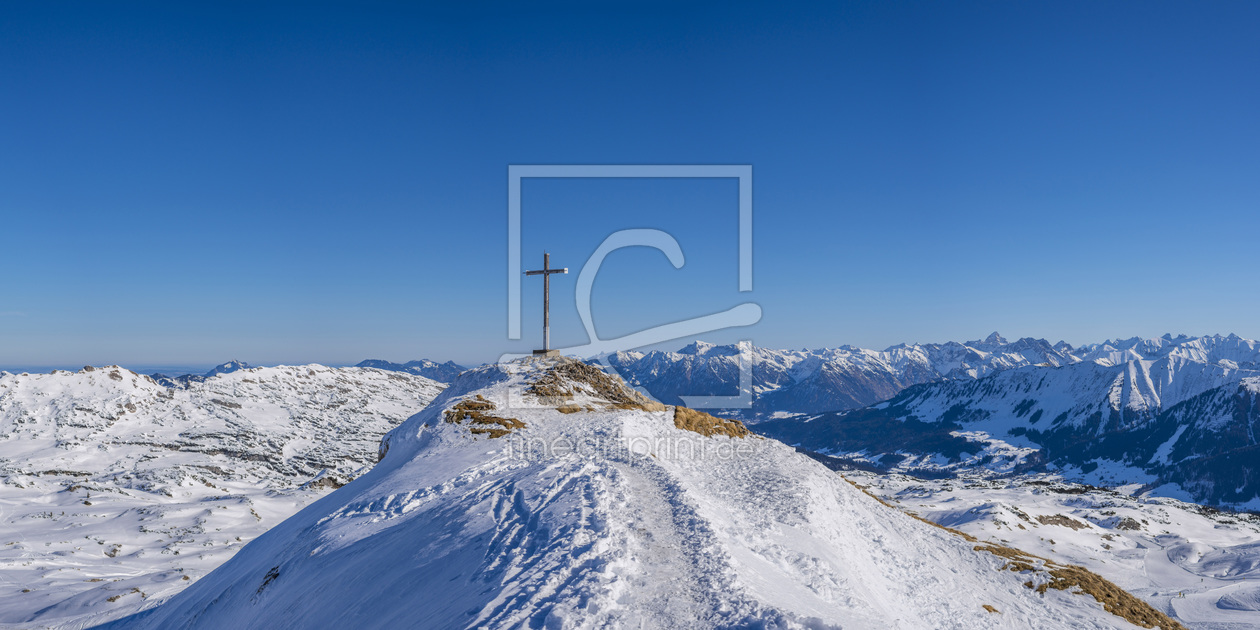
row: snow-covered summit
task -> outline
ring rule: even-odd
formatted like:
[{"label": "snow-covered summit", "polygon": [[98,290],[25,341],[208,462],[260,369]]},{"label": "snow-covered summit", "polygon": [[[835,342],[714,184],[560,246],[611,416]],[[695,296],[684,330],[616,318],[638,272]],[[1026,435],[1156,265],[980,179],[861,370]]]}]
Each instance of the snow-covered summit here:
[{"label": "snow-covered summit", "polygon": [[246,369],[250,369],[251,366],[247,363],[235,359],[228,362],[218,365],[207,372],[204,376],[210,378],[219,375],[238,371]]},{"label": "snow-covered summit", "polygon": [[[795,628],[1132,628],[1092,596],[1075,593],[1081,573],[921,522],[880,502],[819,464],[778,442],[749,435],[740,424],[684,409],[653,404],[598,370],[570,360],[530,359],[465,371],[431,405],[386,435],[376,467],[254,541],[227,563],[166,603],[117,624],[129,628],[423,627],[672,628],[754,627]],[[1109,596],[1168,627],[1176,626],[1118,589]]]}]

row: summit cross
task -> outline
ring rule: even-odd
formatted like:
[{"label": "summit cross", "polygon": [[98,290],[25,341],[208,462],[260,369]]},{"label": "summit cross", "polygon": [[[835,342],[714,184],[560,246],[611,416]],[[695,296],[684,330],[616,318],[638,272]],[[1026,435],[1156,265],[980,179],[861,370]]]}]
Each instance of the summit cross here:
[{"label": "summit cross", "polygon": [[549,253],[544,253],[544,262],[543,269],[539,270],[525,271],[523,275],[542,275],[544,280],[544,298],[543,337],[543,349],[534,351],[535,355],[551,356],[558,353],[550,349],[549,304],[549,279],[551,274],[568,274],[568,268],[563,268],[553,269],[549,267]]}]

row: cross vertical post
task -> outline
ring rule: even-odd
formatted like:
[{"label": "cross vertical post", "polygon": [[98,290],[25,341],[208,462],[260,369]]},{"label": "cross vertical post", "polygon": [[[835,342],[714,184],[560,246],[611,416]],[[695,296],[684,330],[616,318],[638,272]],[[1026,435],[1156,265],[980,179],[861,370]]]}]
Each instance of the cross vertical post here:
[{"label": "cross vertical post", "polygon": [[543,276],[544,280],[544,306],[543,329],[543,345],[542,349],[546,351],[550,349],[549,305],[549,282],[550,274],[546,272],[549,270],[549,253],[544,252],[544,272]]},{"label": "cross vertical post", "polygon": [[568,274],[568,268],[551,269],[549,265],[549,253],[544,252],[544,262],[543,269],[539,270],[525,271],[523,275],[542,275],[544,280],[543,349],[534,351],[535,355],[551,356],[557,353],[550,348],[549,303],[549,281],[550,275],[559,273]]}]

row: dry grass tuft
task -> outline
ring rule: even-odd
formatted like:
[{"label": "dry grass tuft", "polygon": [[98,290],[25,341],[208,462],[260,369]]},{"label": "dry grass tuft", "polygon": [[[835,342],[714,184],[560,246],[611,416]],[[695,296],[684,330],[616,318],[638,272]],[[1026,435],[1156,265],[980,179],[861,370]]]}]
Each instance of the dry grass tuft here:
[{"label": "dry grass tuft", "polygon": [[1029,579],[1023,585],[1043,595],[1050,589],[1069,591],[1075,588],[1077,593],[1090,595],[1103,606],[1106,611],[1143,628],[1160,628],[1164,630],[1186,630],[1180,624],[1162,612],[1098,575],[1082,567],[1071,565],[1064,565],[1020,550],[991,543],[974,546],[976,551],[985,551],[1009,560],[1003,568],[1018,572],[1029,571],[1046,573],[1050,579],[1038,585]]},{"label": "dry grass tuft", "polygon": [[467,419],[471,423],[470,433],[477,435],[484,434],[492,438],[497,438],[510,434],[513,430],[525,428],[527,424],[515,418],[504,418],[491,415],[485,412],[496,410],[496,405],[478,394],[473,398],[469,398],[462,400],[444,413],[444,422],[460,425]]},{"label": "dry grass tuft", "polygon": [[459,424],[465,417],[477,412],[482,412],[496,409],[496,406],[478,393],[474,398],[470,398],[462,400],[444,413],[445,422]]},{"label": "dry grass tuft", "polygon": [[1030,571],[1038,571],[1040,564],[1050,562],[1045,559],[1014,548],[989,543],[973,546],[974,551],[985,551],[994,555],[1004,558],[1008,561],[1002,568],[1017,572]]},{"label": "dry grass tuft", "polygon": [[1080,593],[1092,595],[1109,612],[1144,628],[1158,627],[1164,630],[1184,630],[1183,626],[1162,612],[1098,575],[1082,567],[1071,565],[1060,565],[1049,563],[1051,581],[1037,587],[1038,592],[1044,593],[1047,587],[1062,590],[1078,588]]},{"label": "dry grass tuft", "polygon": [[543,404],[556,406],[564,404],[573,399],[573,391],[565,386],[563,378],[556,374],[554,370],[548,370],[525,391],[539,398]]},{"label": "dry grass tuft", "polygon": [[988,604],[985,604],[981,606],[987,611],[991,613],[996,613],[1000,614],[1000,611],[994,607]]},{"label": "dry grass tuft", "polygon": [[[1024,582],[1024,586],[1043,594],[1050,588],[1066,591],[1075,588],[1078,593],[1093,596],[1108,612],[1143,628],[1159,628],[1163,630],[1186,630],[1182,625],[1162,612],[1098,575],[1082,567],[1062,564],[1013,548],[986,542],[975,545],[974,550],[987,552],[1008,560],[1002,568],[1017,572],[1029,571],[1047,574],[1050,579],[1039,585],[1030,580]],[[976,538],[965,533],[936,523],[900,509],[875,496],[864,487],[849,479],[842,477],[852,485],[885,506],[901,511],[911,517],[959,536],[970,542],[980,542]],[[991,612],[999,612],[985,605],[985,609]]]},{"label": "dry grass tuft", "polygon": [[745,438],[751,433],[740,421],[718,418],[707,413],[680,406],[674,406],[674,423],[676,428],[692,431],[705,436],[723,435],[735,438]]},{"label": "dry grass tuft", "polygon": [[620,379],[607,374],[597,367],[575,360],[561,359],[556,366],[547,369],[525,392],[537,397],[545,404],[558,407],[565,406],[573,400],[576,388],[580,388],[605,401],[607,409],[626,409],[652,411],[664,411],[666,407],[650,400],[627,386]]}]

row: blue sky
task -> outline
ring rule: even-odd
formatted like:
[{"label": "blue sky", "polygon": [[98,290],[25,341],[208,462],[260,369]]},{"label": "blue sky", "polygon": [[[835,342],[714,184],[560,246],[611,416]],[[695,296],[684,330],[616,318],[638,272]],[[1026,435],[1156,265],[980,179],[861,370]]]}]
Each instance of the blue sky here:
[{"label": "blue sky", "polygon": [[[525,340],[506,340],[507,165],[512,164],[753,164],[755,291],[738,293],[734,180],[528,180],[523,190],[525,266],[532,269],[544,248],[574,272],[609,232],[630,227],[666,228],[681,242],[688,264],[675,271],[659,253],[643,249],[614,253],[595,284],[593,308],[601,336],[612,337],[756,300],[765,312],[759,325],[705,337],[777,347],[868,346],[982,337],[992,331],[1080,343],[1118,336],[1229,332],[1260,338],[1256,236],[1260,229],[1260,49],[1255,40],[1260,10],[1254,3],[855,3],[808,5],[605,2],[403,9],[391,4],[208,3],[204,4],[9,3],[0,17],[0,365],[211,364],[234,358],[260,363],[430,358],[474,363],[537,345],[539,281],[525,279]],[[573,273],[553,283],[555,345],[585,343],[573,303]]]}]

